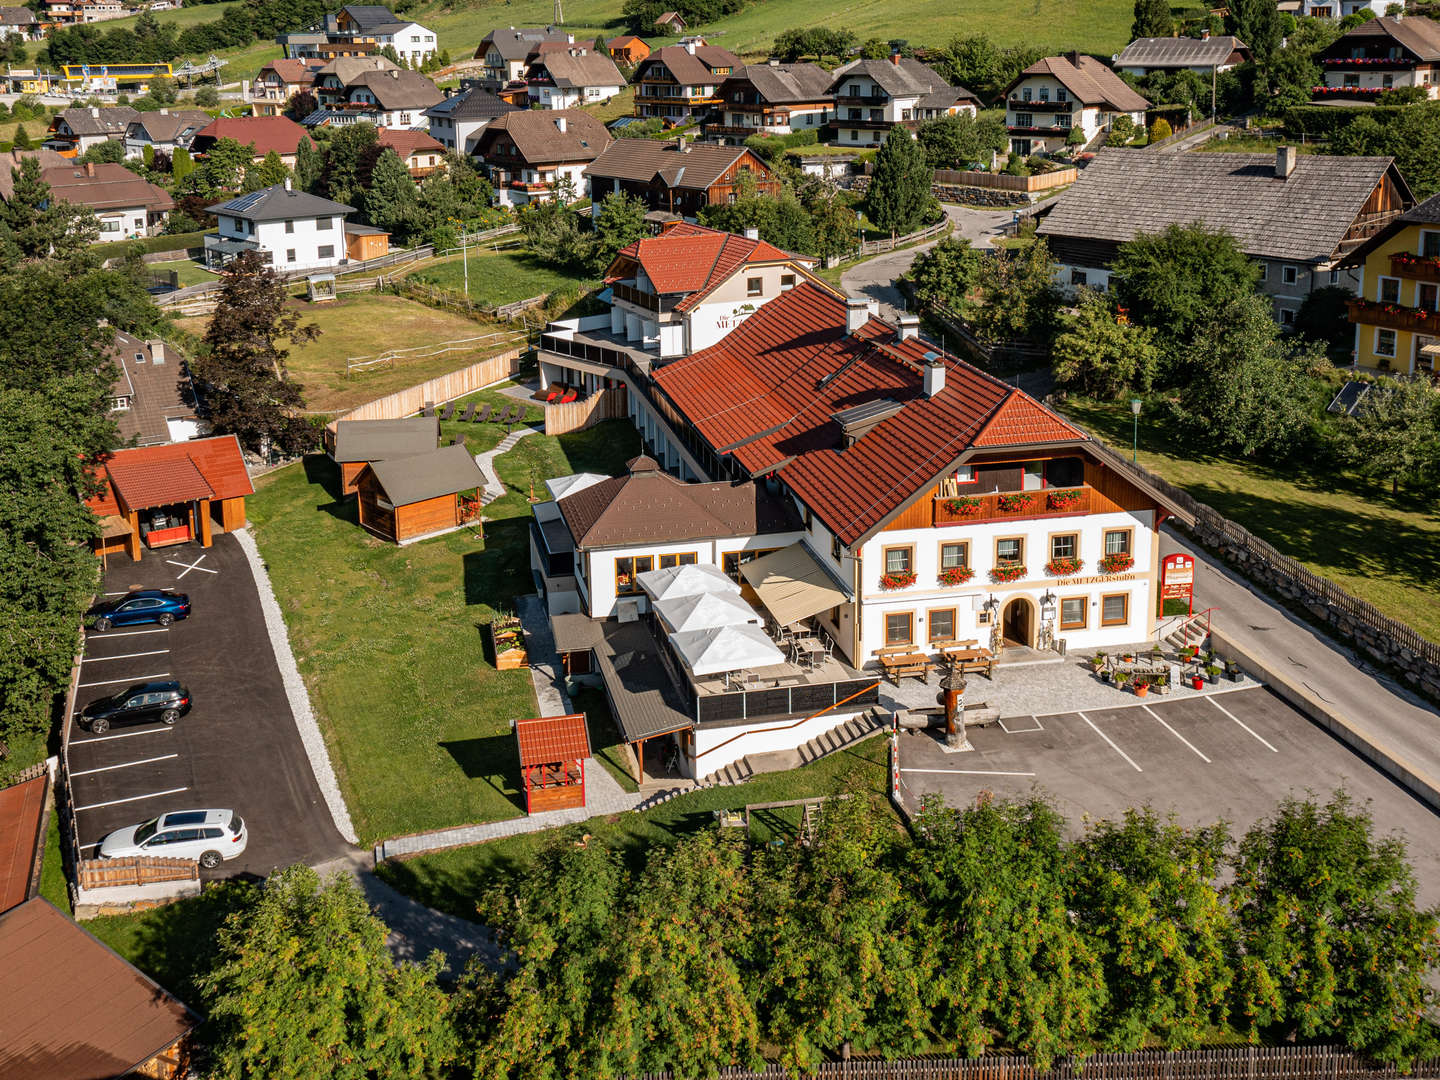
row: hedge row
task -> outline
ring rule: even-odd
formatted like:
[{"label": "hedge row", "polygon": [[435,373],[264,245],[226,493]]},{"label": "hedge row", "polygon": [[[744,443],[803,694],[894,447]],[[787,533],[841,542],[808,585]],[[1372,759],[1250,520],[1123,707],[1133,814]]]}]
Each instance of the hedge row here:
[{"label": "hedge row", "polygon": [[1318,138],[1333,138],[1344,128],[1360,116],[1369,116],[1384,124],[1395,118],[1407,106],[1374,106],[1366,108],[1339,108],[1331,106],[1301,105],[1288,108],[1282,116],[1286,137],[1304,136]]}]

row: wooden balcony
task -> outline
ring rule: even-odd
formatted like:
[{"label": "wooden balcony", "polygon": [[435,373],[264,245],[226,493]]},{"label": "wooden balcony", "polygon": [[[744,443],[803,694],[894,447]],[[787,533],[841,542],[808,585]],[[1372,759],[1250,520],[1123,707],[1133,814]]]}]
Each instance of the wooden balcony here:
[{"label": "wooden balcony", "polygon": [[1090,512],[1092,490],[1087,484],[1070,488],[1050,488],[1016,492],[996,492],[972,495],[938,497],[933,500],[933,525],[979,524],[1013,520],[1024,520],[1082,515]]},{"label": "wooden balcony", "polygon": [[1393,275],[1428,282],[1440,282],[1440,258],[1420,256],[1407,253],[1401,253],[1390,256],[1391,271]]},{"label": "wooden balcony", "polygon": [[1007,107],[1013,110],[1039,112],[1057,111],[1072,112],[1075,103],[1071,101],[1026,100],[1016,96],[1012,96],[1007,99]]},{"label": "wooden balcony", "polygon": [[1347,313],[1349,320],[1353,323],[1390,329],[1428,334],[1440,334],[1440,312],[1393,304],[1365,300],[1353,299],[1347,303]]},{"label": "wooden balcony", "polygon": [[673,311],[676,305],[683,297],[672,295],[663,296],[652,292],[646,292],[626,283],[617,281],[610,286],[614,300],[623,301],[656,313],[667,313]]}]

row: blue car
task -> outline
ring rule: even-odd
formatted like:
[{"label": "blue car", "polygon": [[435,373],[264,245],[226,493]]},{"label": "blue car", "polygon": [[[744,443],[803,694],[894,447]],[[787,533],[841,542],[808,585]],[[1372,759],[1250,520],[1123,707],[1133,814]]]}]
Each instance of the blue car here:
[{"label": "blue car", "polygon": [[188,595],[162,590],[145,590],[131,592],[116,600],[99,606],[94,611],[95,615],[94,630],[102,632],[114,627],[142,623],[157,623],[165,627],[177,620],[186,618],[191,611]]}]

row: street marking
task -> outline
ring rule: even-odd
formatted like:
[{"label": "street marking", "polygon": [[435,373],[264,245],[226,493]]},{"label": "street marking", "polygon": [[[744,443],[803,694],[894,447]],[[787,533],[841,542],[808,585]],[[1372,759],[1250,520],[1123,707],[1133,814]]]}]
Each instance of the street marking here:
[{"label": "street marking", "polygon": [[166,562],[173,566],[186,567],[176,577],[177,582],[193,570],[199,570],[203,572],[214,574],[219,574],[218,570],[208,568],[200,565],[208,555],[208,553],[199,556],[195,562],[191,564],[187,564],[177,560],[166,559]]},{"label": "street marking", "polygon": [[141,795],[90,805],[75,807],[74,812],[101,808],[181,793],[188,790],[188,786],[174,789]]},{"label": "street marking", "polygon": [[87,745],[94,742],[131,737],[155,733],[164,733],[173,732],[173,728],[168,726],[107,735],[96,736],[76,741],[72,741],[72,745]]},{"label": "street marking", "polygon": [[[1011,729],[1006,724],[1004,718],[1000,718],[998,722],[1003,730],[1008,734],[1025,733],[1029,733],[1044,730],[1037,716],[1029,716],[1036,726],[1032,727]],[[1012,717],[1011,720],[1021,719],[1018,717]]]},{"label": "street marking", "polygon": [[86,637],[91,637],[109,639],[157,633],[169,633],[170,627],[158,627],[149,630],[133,631],[118,633],[92,631]]},{"label": "street marking", "polygon": [[77,684],[78,688],[83,688],[117,684],[126,683],[136,683],[148,680],[168,677],[170,672],[161,673],[87,683]]},{"label": "street marking", "polygon": [[1273,745],[1212,698],[1207,698],[1212,705],[1236,723],[1257,740],[1273,752],[1279,753],[1278,748]]},{"label": "street marking", "polygon": [[72,778],[109,771],[178,758],[178,753],[164,755],[110,766],[69,773]]},{"label": "street marking", "polygon": [[83,658],[83,663],[91,663],[126,658],[131,658],[166,654],[171,650],[167,649],[158,650],[128,654],[118,654],[114,656],[94,657],[87,656]]},{"label": "street marking", "polygon": [[1202,752],[1177,731],[1147,704],[1141,707],[1148,713],[1204,761],[1208,764],[1212,763],[1211,759]]},{"label": "street marking", "polygon": [[1033,777],[1037,775],[1033,772],[944,769],[902,768],[901,773],[957,774],[961,775],[994,776]]},{"label": "street marking", "polygon": [[1128,763],[1138,772],[1143,772],[1142,768],[1096,725],[1090,719],[1083,710],[1076,713],[1108,744]]}]

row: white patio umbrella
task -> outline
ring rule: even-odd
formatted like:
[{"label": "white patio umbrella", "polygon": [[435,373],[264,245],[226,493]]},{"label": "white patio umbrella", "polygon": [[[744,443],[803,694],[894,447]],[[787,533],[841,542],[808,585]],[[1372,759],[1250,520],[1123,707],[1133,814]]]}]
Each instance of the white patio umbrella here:
[{"label": "white patio umbrella", "polygon": [[785,663],[785,657],[760,627],[750,624],[677,632],[671,635],[670,640],[685,666],[696,676],[725,673],[748,668],[765,667]]},{"label": "white patio umbrella", "polygon": [[654,609],[669,632],[700,630],[743,624],[762,625],[763,617],[737,594],[727,592],[671,597],[655,602]]},{"label": "white patio umbrella", "polygon": [[644,572],[638,575],[637,580],[647,595],[653,600],[658,600],[703,594],[727,593],[738,594],[740,590],[738,585],[732,581],[717,567],[707,564],[690,564]]},{"label": "white patio umbrella", "polygon": [[610,478],[606,475],[586,472],[547,479],[545,485],[550,495],[551,499],[557,501]]}]

